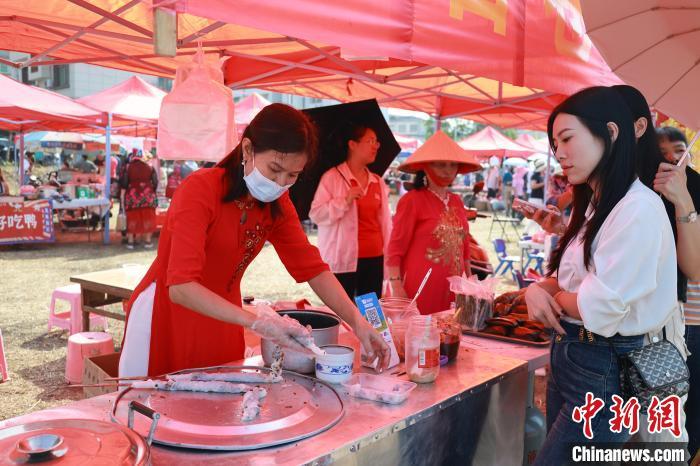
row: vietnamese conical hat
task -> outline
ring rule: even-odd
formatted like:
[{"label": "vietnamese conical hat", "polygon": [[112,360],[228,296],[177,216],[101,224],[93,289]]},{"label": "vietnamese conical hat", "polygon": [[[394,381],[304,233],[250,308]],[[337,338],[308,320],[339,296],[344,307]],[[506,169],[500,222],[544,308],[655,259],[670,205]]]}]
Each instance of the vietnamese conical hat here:
[{"label": "vietnamese conical hat", "polygon": [[399,168],[402,172],[413,173],[424,169],[426,165],[432,162],[456,162],[460,164],[458,173],[462,174],[482,169],[477,160],[463,149],[443,131],[439,130],[411,155],[406,160]]}]

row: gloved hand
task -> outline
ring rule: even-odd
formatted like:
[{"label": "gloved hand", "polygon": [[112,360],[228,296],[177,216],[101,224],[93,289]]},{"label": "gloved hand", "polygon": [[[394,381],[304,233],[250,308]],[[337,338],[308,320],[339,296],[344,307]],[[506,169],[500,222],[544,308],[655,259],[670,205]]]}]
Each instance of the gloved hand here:
[{"label": "gloved hand", "polygon": [[302,344],[312,338],[310,330],[301,325],[298,321],[287,316],[281,316],[268,306],[260,305],[257,308],[257,317],[250,329],[263,337],[283,347],[304,353],[313,354],[309,349]]}]

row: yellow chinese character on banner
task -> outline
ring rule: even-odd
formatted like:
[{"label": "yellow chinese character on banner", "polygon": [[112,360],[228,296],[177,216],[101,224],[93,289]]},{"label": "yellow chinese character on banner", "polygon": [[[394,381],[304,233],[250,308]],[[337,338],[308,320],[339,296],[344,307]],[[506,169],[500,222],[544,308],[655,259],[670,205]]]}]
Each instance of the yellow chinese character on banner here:
[{"label": "yellow chinese character on banner", "polygon": [[465,11],[469,12],[476,15],[489,20],[493,21],[493,32],[505,36],[508,10],[508,0],[450,0],[450,17],[458,20],[462,20]]}]

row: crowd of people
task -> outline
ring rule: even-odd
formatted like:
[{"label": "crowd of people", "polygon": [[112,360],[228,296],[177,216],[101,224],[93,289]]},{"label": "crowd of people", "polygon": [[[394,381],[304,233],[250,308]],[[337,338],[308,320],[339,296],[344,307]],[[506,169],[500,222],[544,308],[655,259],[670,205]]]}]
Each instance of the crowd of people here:
[{"label": "crowd of people", "polygon": [[[559,164],[552,164],[547,177],[547,163],[545,158],[537,158],[526,166],[500,166],[500,161],[494,161],[492,165],[486,168],[480,177],[484,179],[487,192],[486,199],[492,202],[502,203],[507,216],[522,218],[521,214],[512,208],[513,200],[517,198],[541,206],[555,206],[561,210],[569,206],[571,199],[571,188]],[[545,177],[549,179],[545,184]]]},{"label": "crowd of people", "polygon": [[[338,149],[345,160],[322,175],[308,214],[318,228],[318,249],[310,244],[287,191],[316,156],[317,142],[314,126],[305,114],[282,104],[267,105],[246,128],[238,146],[216,166],[188,173],[190,166],[177,162],[166,179],[149,163],[143,153],[136,150],[113,165],[109,174],[126,215],[126,248],[133,249],[139,238],[151,249],[159,185],[172,200],[156,259],[131,298],[119,376],[142,376],[226,363],[244,357],[243,326],[282,345],[304,351],[297,341],[306,329],[271,312],[252,313],[242,308],[240,286],[243,273],[269,240],[286,268],[298,282],[307,282],[324,303],[346,321],[358,336],[369,359],[378,358],[380,368],[388,364],[388,346],[358,313],[352,298],[371,292],[381,296],[413,297],[428,270],[432,270],[431,283],[416,301],[421,314],[430,314],[448,309],[454,298],[446,279],[469,271],[472,256],[464,200],[449,190],[460,175],[482,173],[488,199],[502,201],[510,215],[515,197],[544,207],[529,217],[560,239],[548,262],[547,277],[528,287],[525,293],[529,316],[552,329],[551,364],[547,386],[547,436],[535,464],[564,464],[570,459],[570,445],[588,442],[574,416],[574,408],[586,405],[588,392],[611,406],[623,393],[620,358],[666,339],[689,368],[689,389],[679,394],[683,405],[682,434],[677,437],[640,428],[633,440],[628,432],[610,430],[611,410],[600,411],[592,428],[594,441],[621,444],[630,440],[686,443],[692,455],[700,449],[700,225],[696,210],[700,203],[700,175],[688,166],[686,136],[673,126],[655,129],[645,97],[629,85],[584,89],[561,102],[548,117],[547,135],[558,165],[548,173],[546,160],[536,159],[531,169],[481,165],[465,162],[465,152],[441,130],[391,172],[411,175],[411,190],[401,196],[392,217],[387,184],[369,169],[382,145],[375,129],[361,124],[349,125],[338,132]],[[71,169],[106,175],[104,158],[84,158]],[[0,171],[0,194],[8,190]]]}]

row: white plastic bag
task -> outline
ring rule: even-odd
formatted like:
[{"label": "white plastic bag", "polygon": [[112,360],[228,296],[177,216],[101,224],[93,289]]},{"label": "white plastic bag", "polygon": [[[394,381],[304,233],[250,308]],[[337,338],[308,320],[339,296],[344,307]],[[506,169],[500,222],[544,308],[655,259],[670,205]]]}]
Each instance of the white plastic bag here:
[{"label": "white plastic bag", "polygon": [[486,325],[485,321],[493,316],[493,306],[495,294],[494,289],[497,282],[496,278],[488,278],[480,282],[475,274],[468,278],[465,275],[459,276],[448,277],[451,292],[455,293],[455,302],[456,306],[455,315],[455,320],[469,329],[473,331],[481,331]]},{"label": "white plastic bag", "polygon": [[234,103],[231,89],[223,85],[223,74],[210,64],[204,63],[202,51],[199,50],[193,62],[178,67],[176,86],[164,99],[161,107],[158,128],[157,153],[159,158],[173,160],[194,160],[218,162],[234,148],[238,138],[234,118]]}]

